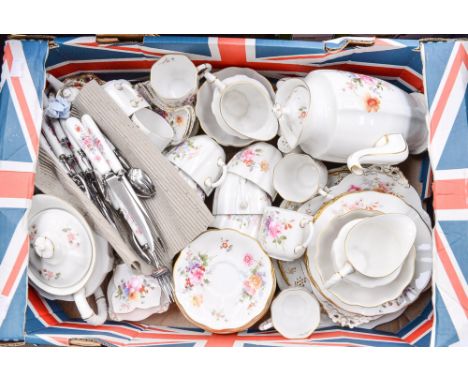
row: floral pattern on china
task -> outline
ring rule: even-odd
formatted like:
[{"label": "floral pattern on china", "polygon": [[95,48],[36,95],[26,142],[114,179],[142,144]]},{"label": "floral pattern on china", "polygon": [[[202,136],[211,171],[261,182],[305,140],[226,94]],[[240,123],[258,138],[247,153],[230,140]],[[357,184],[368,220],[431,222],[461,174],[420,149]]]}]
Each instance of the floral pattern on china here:
[{"label": "floral pattern on china", "polygon": [[292,228],[295,222],[295,219],[279,219],[280,213],[277,211],[272,211],[265,217],[265,223],[262,228],[264,235],[262,236],[272,238],[272,242],[277,245],[282,245],[288,238],[288,230]]},{"label": "floral pattern on china", "polygon": [[174,277],[176,301],[183,313],[195,322],[203,325],[211,331],[221,330],[224,332],[241,328],[248,322],[259,319],[268,305],[274,292],[275,282],[271,262],[256,241],[250,237],[229,229],[207,231],[203,234],[182,251],[174,267]]},{"label": "floral pattern on china", "polygon": [[363,105],[367,112],[378,112],[380,108],[384,90],[392,90],[392,88],[385,82],[377,78],[357,73],[345,72],[344,75],[348,76],[348,81],[346,81],[345,85],[342,89],[343,92],[351,91],[363,99]]},{"label": "floral pattern on china", "polygon": [[255,158],[261,155],[263,151],[262,148],[248,148],[244,150],[237,153],[234,158],[234,164],[241,163],[251,171],[252,171],[258,168],[261,172],[267,172],[269,169],[269,163],[265,160],[259,161]]},{"label": "floral pattern on china", "polygon": [[170,150],[168,154],[168,156],[173,158],[174,159],[192,159],[197,156],[200,151],[200,147],[195,144],[192,140],[189,139]]}]

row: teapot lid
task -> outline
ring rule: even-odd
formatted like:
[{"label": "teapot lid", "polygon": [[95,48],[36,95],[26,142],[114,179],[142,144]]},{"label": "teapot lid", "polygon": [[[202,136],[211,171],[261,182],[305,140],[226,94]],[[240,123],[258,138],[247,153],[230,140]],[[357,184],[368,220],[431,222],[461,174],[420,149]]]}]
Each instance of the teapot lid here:
[{"label": "teapot lid", "polygon": [[28,224],[30,243],[29,265],[28,276],[32,283],[37,287],[52,295],[61,296],[69,295],[77,292],[84,287],[91,276],[95,261],[95,246],[94,239],[91,229],[77,210],[62,200],[49,195],[35,195],[32,201],[32,206]]},{"label": "teapot lid", "polygon": [[311,98],[310,89],[304,80],[299,78],[292,78],[284,80],[280,80],[277,85],[278,89],[275,96],[275,103],[274,110],[280,125],[280,134],[285,135],[289,132],[299,138],[301,131],[309,113]]}]

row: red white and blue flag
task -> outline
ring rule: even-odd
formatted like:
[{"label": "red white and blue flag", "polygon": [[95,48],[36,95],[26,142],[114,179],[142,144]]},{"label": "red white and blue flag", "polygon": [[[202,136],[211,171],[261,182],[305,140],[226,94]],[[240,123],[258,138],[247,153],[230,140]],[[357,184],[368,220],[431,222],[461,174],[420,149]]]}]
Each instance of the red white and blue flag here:
[{"label": "red white and blue flag", "polygon": [[[434,183],[434,205],[437,221],[435,232],[435,282],[436,324],[433,336],[436,345],[466,344],[468,336],[466,275],[468,271],[468,243],[467,182],[468,174],[466,96],[467,70],[466,47],[463,43],[428,43],[424,44],[425,75],[418,41],[372,38],[372,44],[344,50],[345,39],[326,42],[286,41],[240,38],[147,36],[142,44],[135,43],[99,44],[94,37],[56,38],[56,46],[48,51],[47,43],[38,41],[8,41],[5,49],[0,89],[0,317],[3,310],[5,318],[0,324],[0,341],[24,340],[33,344],[68,345],[71,338],[92,339],[107,345],[134,346],[324,346],[428,346],[433,324],[432,305],[427,306],[422,314],[396,334],[370,330],[348,329],[333,327],[319,330],[306,340],[286,341],[273,332],[262,333],[251,331],[227,336],[215,335],[193,328],[154,327],[125,323],[107,323],[100,327],[92,327],[79,320],[70,320],[55,303],[41,298],[31,288],[26,308],[27,285],[26,270],[28,244],[26,228],[26,214],[34,188],[34,170],[37,157],[39,128],[42,116],[40,108],[44,79],[44,64],[51,73],[59,77],[86,72],[94,72],[104,79],[117,78],[139,79],[147,76],[151,65],[162,55],[175,52],[186,54],[196,63],[210,62],[215,68],[230,66],[250,67],[272,77],[288,75],[303,75],[317,68],[329,68],[355,71],[384,78],[409,91],[426,89],[430,110],[431,141],[430,150]],[[429,196],[431,170],[427,164],[422,170],[423,195]]]}]

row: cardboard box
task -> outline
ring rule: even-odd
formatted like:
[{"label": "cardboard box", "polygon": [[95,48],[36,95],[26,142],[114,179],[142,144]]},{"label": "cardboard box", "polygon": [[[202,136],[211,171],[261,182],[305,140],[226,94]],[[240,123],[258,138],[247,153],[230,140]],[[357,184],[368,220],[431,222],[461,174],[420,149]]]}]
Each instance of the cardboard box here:
[{"label": "cardboard box", "polygon": [[[9,40],[5,46],[0,95],[0,323],[0,340],[5,344],[24,343],[37,345],[192,346],[274,346],[293,345],[414,346],[443,346],[468,344],[467,256],[468,240],[467,184],[468,172],[468,127],[465,95],[468,76],[467,42],[457,41],[420,42],[415,40],[396,40],[377,38],[342,38],[331,41],[289,41],[242,38],[148,36],[139,42],[97,39],[93,36],[55,38],[51,40]],[[160,56],[170,52],[185,53],[196,63],[210,62],[215,69],[228,66],[250,67],[272,78],[294,75],[304,75],[312,70],[323,67],[353,71],[383,78],[408,91],[425,91],[429,109],[428,122],[430,130],[429,161],[427,155],[415,159],[419,162],[416,172],[414,163],[404,170],[414,184],[420,182],[421,195],[430,210],[435,210],[434,247],[434,283],[432,291],[426,292],[398,321],[375,330],[353,329],[333,327],[321,329],[305,340],[289,341],[273,332],[261,333],[254,329],[231,335],[215,335],[190,326],[174,308],[164,315],[154,316],[144,323],[107,323],[100,327],[92,327],[73,317],[73,309],[41,298],[27,283],[28,240],[26,226],[27,214],[34,188],[34,173],[42,115],[41,104],[45,68],[59,78],[82,72],[94,72],[105,80],[120,78],[136,80],[146,77],[151,66]]]}]

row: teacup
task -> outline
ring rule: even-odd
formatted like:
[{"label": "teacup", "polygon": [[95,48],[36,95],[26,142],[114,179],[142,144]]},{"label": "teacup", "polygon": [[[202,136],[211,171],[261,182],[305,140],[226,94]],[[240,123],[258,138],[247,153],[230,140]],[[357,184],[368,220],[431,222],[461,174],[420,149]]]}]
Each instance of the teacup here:
[{"label": "teacup", "polygon": [[249,215],[254,214],[263,214],[265,207],[271,206],[271,200],[267,193],[250,181],[237,175],[232,173],[228,173],[224,182],[215,191],[212,210],[214,215],[231,214]]},{"label": "teacup", "polygon": [[205,78],[215,86],[212,103],[212,110],[218,123],[226,132],[241,138],[251,138],[257,140],[267,141],[273,138],[277,134],[278,128],[278,121],[273,111],[273,102],[268,91],[261,82],[244,75],[237,75],[220,80],[210,73],[206,71]]},{"label": "teacup", "polygon": [[280,160],[274,168],[273,183],[275,189],[283,199],[298,203],[302,203],[310,199],[318,194],[325,196],[328,194],[326,188],[328,173],[326,166],[321,162],[315,160],[308,155],[304,154],[294,154],[287,155]]},{"label": "teacup", "polygon": [[368,277],[375,278],[382,278],[390,275],[400,267],[410,252],[415,240],[417,231],[414,221],[409,217],[403,214],[383,214],[376,216],[362,219],[351,227],[345,239],[344,245],[347,261],[344,266],[324,283],[324,287],[328,288],[335,284],[345,277],[354,272],[358,272]]},{"label": "teacup", "polygon": [[227,174],[227,167],[225,163],[225,153],[222,147],[212,139],[206,135],[200,135],[191,137],[182,143],[172,148],[165,154],[169,161],[182,170],[193,179],[208,197],[215,187],[219,186],[224,180]]},{"label": "teacup", "polygon": [[133,87],[129,81],[125,80],[113,80],[106,83],[102,86],[107,93],[116,103],[122,110],[127,116],[129,116],[136,112],[136,111],[150,106],[138,93]]},{"label": "teacup", "polygon": [[261,227],[259,233],[259,241],[265,251],[273,258],[285,261],[292,261],[302,256],[313,238],[314,234],[313,222],[312,217],[297,212],[276,207],[266,207],[261,223]]},{"label": "teacup", "polygon": [[254,238],[257,238],[262,218],[262,215],[258,214],[245,215],[227,214],[221,215],[215,215],[211,223],[210,222],[210,227],[221,229],[232,229],[240,232],[250,236]]},{"label": "teacup", "polygon": [[211,70],[211,64],[203,64],[197,67],[192,62],[188,57],[180,54],[170,54],[161,57],[158,61],[153,64],[150,75],[150,84],[159,99],[168,106],[173,107],[181,106],[190,102],[191,98],[195,96],[198,89],[199,81],[204,71]]},{"label": "teacup", "polygon": [[169,123],[163,117],[152,110],[145,108],[136,111],[131,118],[134,123],[146,134],[147,134],[152,143],[157,147],[159,151],[163,151],[172,141],[174,137],[174,131]]},{"label": "teacup", "polygon": [[320,323],[320,306],[316,298],[307,290],[301,287],[294,287],[283,290],[273,301],[271,307],[271,319],[264,322],[259,325],[260,330],[266,330],[274,328],[284,337],[290,339],[301,339],[309,337],[317,328]]},{"label": "teacup", "polygon": [[232,158],[228,164],[228,171],[249,180],[257,185],[274,199],[276,195],[276,192],[273,186],[273,170],[282,157],[281,152],[273,146],[267,143],[260,142],[247,147],[239,152]]},{"label": "teacup", "polygon": [[196,193],[204,202],[206,195],[203,190],[199,187],[195,181],[181,169],[177,168],[179,174],[186,182]]}]

